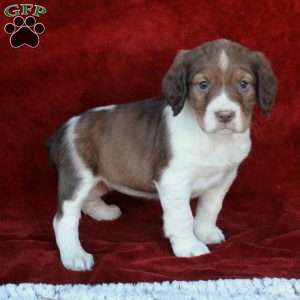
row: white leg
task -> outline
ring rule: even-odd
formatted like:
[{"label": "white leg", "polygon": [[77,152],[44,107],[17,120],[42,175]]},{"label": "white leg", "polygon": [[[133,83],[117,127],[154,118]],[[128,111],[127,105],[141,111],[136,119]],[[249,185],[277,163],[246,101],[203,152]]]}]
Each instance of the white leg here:
[{"label": "white leg", "polygon": [[85,251],[82,247],[79,238],[79,222],[81,214],[81,209],[83,202],[88,194],[90,189],[92,185],[86,183],[85,185],[81,185],[79,190],[75,194],[74,198],[69,200],[64,200],[61,207],[62,212],[54,217],[53,224],[54,229],[57,243],[60,253],[61,260],[64,266],[68,269],[76,271],[81,271],[90,270],[94,263],[93,256]]},{"label": "white leg", "polygon": [[114,220],[121,216],[121,211],[119,207],[115,205],[109,205],[104,202],[101,198],[101,196],[105,195],[109,190],[103,183],[99,182],[90,192],[88,196],[83,205],[82,210],[85,214],[89,215],[92,218],[98,221],[105,220]]},{"label": "white leg", "polygon": [[222,183],[215,187],[207,191],[199,198],[196,212],[196,216],[194,222],[194,231],[199,240],[206,244],[211,244],[220,243],[226,239],[221,229],[216,226],[217,217],[222,207],[223,200],[231,185],[236,176],[237,168],[228,173]]},{"label": "white leg", "polygon": [[187,257],[198,256],[209,252],[208,248],[200,241],[196,238],[193,232],[193,217],[190,205],[190,194],[188,190],[189,189],[179,188],[173,185],[166,187],[160,186],[156,184],[163,210],[164,235],[170,240],[173,252],[178,257]]},{"label": "white leg", "polygon": [[105,220],[103,221],[114,220],[120,217],[122,213],[119,207],[115,205],[111,204],[111,205],[106,204],[101,198],[97,199],[89,200],[84,204],[82,211],[86,214],[90,216],[92,218],[98,221]]}]

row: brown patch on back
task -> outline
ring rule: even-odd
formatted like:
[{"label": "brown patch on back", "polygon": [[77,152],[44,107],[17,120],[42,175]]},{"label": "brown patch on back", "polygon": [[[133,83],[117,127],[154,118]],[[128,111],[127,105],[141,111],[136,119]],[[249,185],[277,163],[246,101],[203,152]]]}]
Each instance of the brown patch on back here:
[{"label": "brown patch on back", "polygon": [[76,129],[77,137],[75,142],[80,156],[96,176],[102,177],[112,184],[129,187],[134,190],[146,192],[155,192],[155,187],[152,180],[158,180],[162,169],[167,165],[169,158],[169,154],[167,140],[167,135],[163,113],[165,102],[152,99],[143,101],[121,105],[112,110],[94,111],[89,111],[83,114]]}]

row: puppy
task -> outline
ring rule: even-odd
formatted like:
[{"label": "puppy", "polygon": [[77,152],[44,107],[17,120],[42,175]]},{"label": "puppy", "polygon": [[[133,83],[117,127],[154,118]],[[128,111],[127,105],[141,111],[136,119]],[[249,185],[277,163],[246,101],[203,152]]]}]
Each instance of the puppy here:
[{"label": "puppy", "polygon": [[[111,189],[133,196],[149,198],[159,198],[163,209],[164,234],[170,241],[174,254],[179,257],[191,257],[205,254],[209,252],[206,244],[223,242],[225,238],[220,228],[215,225],[224,198],[236,176],[240,164],[247,156],[251,148],[250,129],[253,108],[256,102],[264,113],[270,113],[276,94],[276,80],[269,62],[262,53],[253,51],[229,40],[219,39],[190,50],[179,51],[173,63],[162,82],[162,97],[121,105],[113,105],[94,108],[72,118],[49,139],[49,153],[58,170],[58,210],[54,218],[53,225],[62,263],[69,270],[90,270],[94,263],[93,256],[85,251],[80,243],[78,230],[81,211],[96,220],[114,220],[122,214],[116,205],[107,205],[102,198]],[[190,198],[199,197],[195,219],[190,208]]]}]

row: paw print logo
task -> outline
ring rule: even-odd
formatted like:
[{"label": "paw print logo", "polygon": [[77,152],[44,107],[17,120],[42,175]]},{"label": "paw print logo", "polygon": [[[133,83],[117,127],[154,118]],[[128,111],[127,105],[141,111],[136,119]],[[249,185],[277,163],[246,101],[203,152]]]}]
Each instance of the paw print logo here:
[{"label": "paw print logo", "polygon": [[7,23],[4,28],[5,32],[10,35],[10,43],[13,48],[18,48],[24,45],[34,48],[38,46],[40,38],[39,37],[45,30],[45,26],[41,23],[36,21],[36,19],[32,16],[28,16],[24,19],[21,15],[14,18],[12,23]]}]

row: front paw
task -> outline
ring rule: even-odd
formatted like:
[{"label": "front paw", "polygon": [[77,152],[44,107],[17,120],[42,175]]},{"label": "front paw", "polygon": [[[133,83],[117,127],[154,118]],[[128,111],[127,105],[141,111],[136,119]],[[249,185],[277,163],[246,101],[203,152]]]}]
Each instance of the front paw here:
[{"label": "front paw", "polygon": [[196,226],[194,231],[197,238],[201,241],[206,244],[218,244],[224,241],[225,241],[225,237],[221,229],[216,226],[213,226],[201,225],[200,224]]},{"label": "front paw", "polygon": [[194,237],[192,237],[187,239],[181,238],[171,239],[171,243],[173,252],[176,257],[189,257],[198,256],[206,254],[210,252],[206,245],[201,242]]}]

